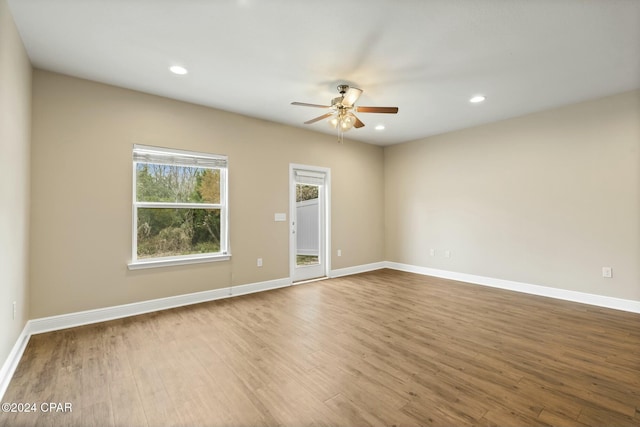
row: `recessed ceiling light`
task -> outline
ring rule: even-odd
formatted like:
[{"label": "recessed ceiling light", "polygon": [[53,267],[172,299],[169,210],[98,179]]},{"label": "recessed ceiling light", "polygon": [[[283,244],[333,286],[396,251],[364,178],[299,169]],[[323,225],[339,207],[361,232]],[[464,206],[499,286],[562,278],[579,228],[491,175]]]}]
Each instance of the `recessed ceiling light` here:
[{"label": "recessed ceiling light", "polygon": [[469,102],[474,103],[478,103],[483,102],[486,98],[485,96],[481,95],[477,95],[473,97],[469,100]]},{"label": "recessed ceiling light", "polygon": [[382,124],[378,124],[380,125],[375,126],[375,130],[380,131],[385,129],[385,126]]},{"label": "recessed ceiling light", "polygon": [[172,73],[180,75],[183,75],[188,73],[188,70],[182,66],[174,65],[175,66],[171,66],[169,69]]}]

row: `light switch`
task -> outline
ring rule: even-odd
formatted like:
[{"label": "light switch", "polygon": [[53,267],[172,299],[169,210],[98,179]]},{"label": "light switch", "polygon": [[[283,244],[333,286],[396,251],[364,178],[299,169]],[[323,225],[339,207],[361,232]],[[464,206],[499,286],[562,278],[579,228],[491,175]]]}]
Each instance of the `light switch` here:
[{"label": "light switch", "polygon": [[274,221],[279,222],[287,221],[286,220],[286,213],[275,213],[274,217]]}]

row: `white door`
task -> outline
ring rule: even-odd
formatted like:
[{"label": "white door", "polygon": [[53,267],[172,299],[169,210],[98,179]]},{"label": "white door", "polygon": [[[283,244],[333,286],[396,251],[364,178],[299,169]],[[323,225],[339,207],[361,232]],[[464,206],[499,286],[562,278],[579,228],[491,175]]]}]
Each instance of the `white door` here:
[{"label": "white door", "polygon": [[308,280],[327,276],[329,269],[328,245],[329,217],[329,169],[302,165],[290,165],[290,233],[291,275],[293,282]]}]

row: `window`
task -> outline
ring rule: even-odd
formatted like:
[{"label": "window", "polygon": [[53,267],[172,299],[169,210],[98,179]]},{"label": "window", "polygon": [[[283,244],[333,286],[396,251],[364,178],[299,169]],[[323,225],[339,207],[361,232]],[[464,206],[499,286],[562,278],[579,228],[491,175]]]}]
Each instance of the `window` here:
[{"label": "window", "polygon": [[228,259],[227,200],[227,157],[223,156],[137,145],[133,147],[133,247],[130,268],[141,268]]}]

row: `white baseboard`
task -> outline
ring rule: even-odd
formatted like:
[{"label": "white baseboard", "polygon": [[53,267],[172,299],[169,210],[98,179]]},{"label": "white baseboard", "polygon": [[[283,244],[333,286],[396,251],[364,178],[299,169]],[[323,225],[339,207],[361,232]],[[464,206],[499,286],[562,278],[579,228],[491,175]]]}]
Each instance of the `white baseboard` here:
[{"label": "white baseboard", "polygon": [[291,286],[292,282],[289,278],[281,278],[283,279],[278,279],[267,281],[243,285],[234,286],[230,288],[231,292],[231,296],[235,296],[244,295],[252,293],[281,288],[284,287]]},{"label": "white baseboard", "polygon": [[330,278],[334,278],[366,272],[380,269],[385,268],[387,263],[383,261],[384,262],[379,262],[350,267],[340,269],[332,270],[330,273]]},{"label": "white baseboard", "polygon": [[22,331],[4,363],[0,369],[0,402],[3,402],[3,397],[7,389],[26,347],[29,341],[30,335],[28,331],[29,324],[27,323]]},{"label": "white baseboard", "polygon": [[188,294],[180,295],[97,309],[54,316],[30,320],[27,325],[29,334],[35,334],[74,327],[132,316],[215,300],[288,286],[292,283],[289,278],[280,279],[223,288]]},{"label": "white baseboard", "polygon": [[548,297],[602,307],[637,313],[640,313],[640,301],[630,300],[611,297],[568,290],[513,281],[448,271],[393,262],[384,262],[387,268],[419,274],[454,280],[474,284],[509,290],[541,296]]},{"label": "white baseboard", "polygon": [[30,320],[28,323],[30,334],[36,334],[96,323],[157,311],[223,298],[231,296],[229,288],[222,288],[213,290],[145,301],[90,310],[65,314]]}]

